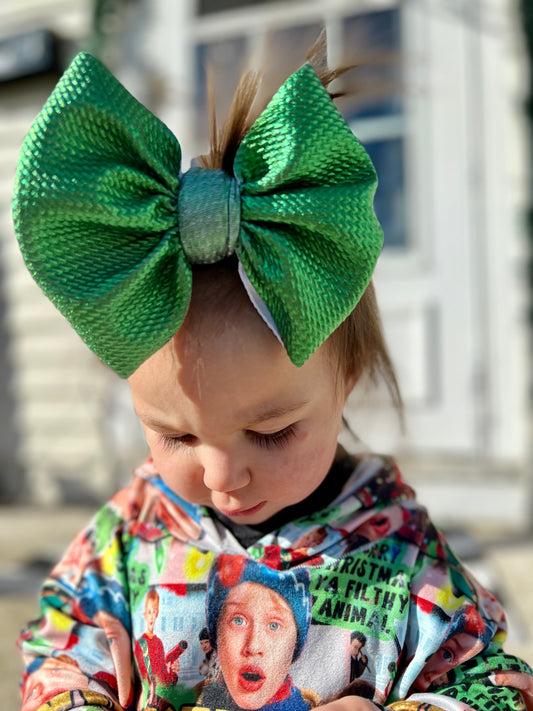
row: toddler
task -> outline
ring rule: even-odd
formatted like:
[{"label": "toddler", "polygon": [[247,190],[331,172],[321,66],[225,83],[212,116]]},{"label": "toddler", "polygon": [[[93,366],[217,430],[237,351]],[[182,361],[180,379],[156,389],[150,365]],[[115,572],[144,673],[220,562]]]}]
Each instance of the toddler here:
[{"label": "toddler", "polygon": [[[174,136],[93,57],[80,53],[66,72],[28,134],[19,163],[14,202],[15,225],[22,252],[36,281],[95,353],[128,383],[152,456],[79,535],[43,585],[40,618],[30,623],[19,638],[25,662],[22,711],[86,710],[233,711],[237,709],[306,710],[322,704],[329,711],[504,711],[533,710],[532,673],[526,664],[502,651],[506,623],[499,602],[462,567],[389,457],[348,455],[337,443],[345,402],[361,376],[383,377],[399,410],[402,404],[381,330],[371,279],[383,238],[372,205],[377,178],[368,156],[341,117],[325,87],[338,73],[322,65],[318,49],[283,85],[254,122],[248,119],[258,80],[249,73],[240,84],[222,134],[213,123],[211,152],[186,173],[180,173],[180,147]],[[218,658],[206,677],[199,636]]]}]

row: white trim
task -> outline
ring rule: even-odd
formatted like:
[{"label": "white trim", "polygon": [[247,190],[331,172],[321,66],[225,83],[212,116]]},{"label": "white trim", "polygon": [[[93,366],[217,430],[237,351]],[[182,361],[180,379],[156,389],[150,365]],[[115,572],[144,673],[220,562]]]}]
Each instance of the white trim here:
[{"label": "white trim", "polygon": [[322,0],[299,0],[298,2],[265,4],[261,7],[243,7],[195,17],[190,27],[191,36],[194,41],[218,40],[253,31],[253,27],[259,26],[266,31],[298,24],[311,24],[315,22],[323,23],[360,13],[390,9],[398,6],[398,0],[357,0],[328,0],[327,4]]},{"label": "white trim", "polygon": [[360,141],[363,143],[397,138],[401,138],[405,133],[406,122],[403,114],[399,115],[386,116],[369,119],[357,119],[349,122],[350,128]]}]

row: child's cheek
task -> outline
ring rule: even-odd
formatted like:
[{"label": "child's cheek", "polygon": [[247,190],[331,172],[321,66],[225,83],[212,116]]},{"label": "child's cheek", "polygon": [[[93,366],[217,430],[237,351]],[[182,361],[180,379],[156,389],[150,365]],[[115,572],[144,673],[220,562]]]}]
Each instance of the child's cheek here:
[{"label": "child's cheek", "polygon": [[189,493],[193,494],[203,480],[197,466],[195,466],[194,459],[184,451],[158,451],[155,447],[152,453],[155,468],[166,484],[175,492],[186,497]]},{"label": "child's cheek", "polygon": [[280,468],[283,472],[286,481],[292,480],[297,484],[306,487],[310,485],[314,488],[323,480],[328,472],[337,447],[336,437],[329,440],[321,440],[306,433],[299,440],[299,445],[284,453],[281,460]]}]

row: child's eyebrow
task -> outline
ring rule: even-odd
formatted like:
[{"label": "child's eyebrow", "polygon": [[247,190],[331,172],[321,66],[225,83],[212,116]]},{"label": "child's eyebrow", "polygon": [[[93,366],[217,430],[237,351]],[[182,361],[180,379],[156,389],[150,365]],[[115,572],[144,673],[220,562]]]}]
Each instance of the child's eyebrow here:
[{"label": "child's eyebrow", "polygon": [[250,415],[250,419],[246,418],[249,426],[254,426],[271,419],[275,419],[296,411],[308,404],[309,400],[306,400],[283,407],[272,407],[264,410],[264,411]]},{"label": "child's eyebrow", "polygon": [[174,429],[168,424],[162,421],[156,419],[149,416],[144,416],[141,414],[137,413],[137,416],[142,423],[149,427],[154,429],[169,430],[169,431]]}]

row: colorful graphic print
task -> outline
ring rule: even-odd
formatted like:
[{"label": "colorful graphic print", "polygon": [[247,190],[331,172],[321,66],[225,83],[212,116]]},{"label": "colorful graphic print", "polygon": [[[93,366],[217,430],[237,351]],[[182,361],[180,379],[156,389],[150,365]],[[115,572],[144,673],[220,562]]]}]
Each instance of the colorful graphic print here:
[{"label": "colorful graphic print", "polygon": [[166,489],[148,462],[129,487],[118,494],[77,538],[42,590],[42,616],[27,628],[20,639],[27,666],[23,683],[23,711],[72,709],[82,707],[161,711],[264,709],[271,711],[302,711],[351,693],[399,711],[446,708],[452,711],[533,711],[532,674],[525,663],[501,652],[506,623],[499,603],[467,573],[406,487],[394,463],[375,457],[353,462],[354,471],[336,500],[322,510],[267,534],[245,551],[209,513],[179,501]]},{"label": "colorful graphic print", "polygon": [[222,554],[210,574],[206,604],[206,613],[211,644],[217,650],[220,668],[219,676],[203,687],[198,705],[213,708],[229,708],[258,709],[285,702],[293,709],[309,710],[310,704],[305,701],[301,691],[294,686],[289,675],[291,665],[300,655],[305,643],[311,618],[308,585],[310,576],[305,568],[277,572],[244,557]]},{"label": "colorful graphic print", "polygon": [[165,654],[162,641],[154,632],[155,623],[159,614],[159,595],[156,589],[152,589],[147,594],[145,599],[144,618],[146,622],[146,631],[136,642],[134,652],[141,679],[148,683],[147,705],[158,709],[160,705],[157,693],[158,683],[167,686],[172,686],[177,682],[180,669],[179,658],[188,647],[188,643],[183,639],[169,652]]},{"label": "colorful graphic print", "polygon": [[213,679],[218,676],[220,669],[218,659],[218,655],[215,649],[211,645],[207,628],[206,626],[199,632],[199,640],[202,651],[205,655],[204,659],[200,662],[199,671],[200,675],[206,677],[206,679]]}]

